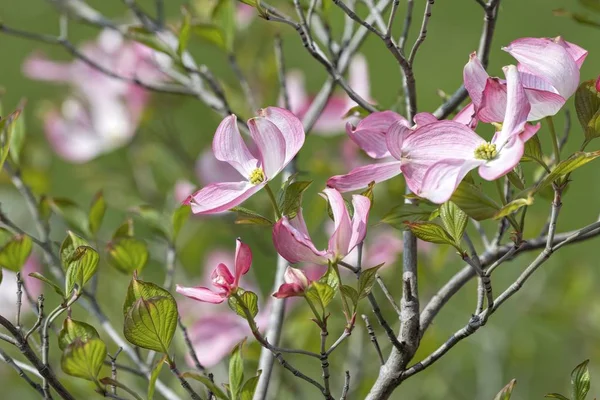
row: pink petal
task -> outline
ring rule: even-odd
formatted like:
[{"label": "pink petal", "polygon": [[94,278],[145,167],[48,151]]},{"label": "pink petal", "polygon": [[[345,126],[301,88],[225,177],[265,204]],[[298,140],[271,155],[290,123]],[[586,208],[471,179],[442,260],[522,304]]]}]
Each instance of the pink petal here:
[{"label": "pink petal", "polygon": [[526,88],[525,91],[529,104],[530,102],[531,108],[528,117],[528,121],[536,121],[544,118],[547,116],[554,116],[563,107],[566,101],[561,95],[552,92],[535,89],[530,89]]},{"label": "pink petal", "polygon": [[328,244],[328,250],[336,256],[343,258],[344,256],[348,254],[350,242],[352,235],[352,225],[346,205],[342,196],[337,190],[330,188],[326,188],[323,192],[327,197],[333,215],[334,223],[334,232],[330,238]]},{"label": "pink petal", "polygon": [[290,223],[287,217],[282,217],[275,225],[273,229],[273,239],[274,245],[278,253],[284,258],[291,263],[305,262],[309,262],[321,265],[327,264],[326,252],[317,250],[314,245],[306,235],[294,228]]},{"label": "pink petal", "polygon": [[559,36],[554,40],[559,44],[567,49],[568,52],[573,59],[576,63],[580,69],[588,54],[588,51],[577,45],[566,41]]},{"label": "pink petal", "polygon": [[391,162],[374,164],[358,167],[352,170],[347,174],[334,176],[328,179],[327,186],[337,189],[341,192],[345,192],[357,190],[365,188],[372,182],[378,183],[392,178],[402,173],[400,169],[401,163],[400,161],[395,161]]},{"label": "pink petal", "polygon": [[252,262],[252,253],[250,247],[244,243],[238,238],[236,241],[235,268],[235,286],[237,286],[241,277],[246,274],[249,270],[251,266]]},{"label": "pink petal", "polygon": [[371,157],[377,159],[389,156],[386,144],[386,133],[391,126],[396,123],[409,127],[408,121],[398,114],[391,111],[382,111],[373,113],[361,120],[354,129],[349,122],[346,126],[346,130],[350,138]]},{"label": "pink petal", "polygon": [[[221,312],[210,315],[202,315],[189,329],[189,334],[192,345],[201,364],[207,368],[213,367],[230,354],[233,348],[243,339],[251,333],[246,322],[233,313],[227,312]],[[190,356],[185,360],[192,369],[195,365]]]},{"label": "pink petal", "polygon": [[298,296],[303,296],[305,289],[297,284],[283,283],[279,288],[277,292],[273,293],[273,297],[280,299]]},{"label": "pink petal", "polygon": [[352,199],[354,210],[354,214],[352,220],[352,233],[349,245],[348,252],[352,251],[357,245],[363,242],[367,232],[367,225],[371,203],[369,199],[365,196],[359,195],[354,195]]},{"label": "pink petal", "polygon": [[520,160],[524,152],[524,144],[518,135],[516,136],[503,147],[498,153],[497,157],[492,160],[486,162],[479,167],[479,173],[482,178],[490,181],[495,180],[502,176],[503,176],[516,167]]},{"label": "pink petal", "polygon": [[486,161],[472,159],[468,160],[460,159],[443,159],[431,166],[427,171],[423,179],[423,183],[419,195],[435,203],[440,204],[449,200],[458,185],[470,170],[485,162]]},{"label": "pink petal", "polygon": [[298,285],[301,289],[305,289],[309,286],[310,282],[307,277],[302,270],[288,266],[284,274],[284,281],[285,283]]},{"label": "pink petal", "polygon": [[237,117],[234,115],[230,115],[221,122],[217,129],[214,137],[212,146],[213,152],[217,160],[223,161],[228,163],[233,167],[246,179],[250,176],[251,172],[258,167],[258,160],[251,154],[242,138],[237,125]]},{"label": "pink petal", "polygon": [[414,120],[416,127],[421,127],[430,124],[438,122],[438,120],[433,114],[426,112],[422,112],[415,115]]},{"label": "pink petal", "polygon": [[526,124],[523,131],[521,132],[519,136],[522,142],[524,143],[528,140],[534,135],[536,134],[541,127],[541,123],[538,123],[534,125],[530,124]]},{"label": "pink petal", "polygon": [[235,278],[231,273],[228,267],[225,264],[221,263],[211,272],[210,278],[213,284],[224,292],[229,292],[232,287],[236,283]]},{"label": "pink petal", "polygon": [[285,157],[283,166],[287,165],[296,155],[299,151],[304,143],[305,137],[304,129],[301,121],[291,112],[285,109],[276,107],[268,107],[260,111],[259,115],[264,117],[277,126],[280,132],[283,136],[285,140]]},{"label": "pink petal", "polygon": [[[287,93],[290,106],[290,111],[299,117],[303,117],[303,114],[310,104],[310,102],[305,89],[304,75],[299,71],[291,71],[286,74],[286,81]],[[282,108],[284,105],[284,99],[280,98],[278,102]]]},{"label": "pink petal", "polygon": [[506,106],[506,111],[501,131],[495,137],[493,142],[501,148],[508,141],[514,136],[520,134],[523,130],[530,110],[530,106],[523,87],[521,84],[518,70],[515,66],[511,65],[503,68],[507,79],[506,90],[507,101]]},{"label": "pink petal", "polygon": [[241,182],[227,182],[211,184],[201,189],[189,197],[184,203],[191,205],[192,212],[195,214],[212,214],[224,212],[240,204],[255,193],[259,191],[266,183],[266,181],[257,185],[253,185],[245,180]]},{"label": "pink petal", "polygon": [[207,288],[203,287],[184,287],[177,285],[176,288],[176,292],[193,299],[214,304],[218,304],[223,302],[227,298],[222,294],[216,293]]},{"label": "pink petal", "polygon": [[254,141],[257,146],[261,161],[261,166],[265,173],[267,179],[272,179],[283,169],[286,152],[285,146],[286,146],[284,137],[278,127],[267,119],[259,116],[248,121],[250,133]]},{"label": "pink petal", "polygon": [[453,119],[453,121],[463,124],[467,126],[472,129],[475,129],[477,125],[477,121],[475,108],[474,103],[470,103],[457,113],[457,115]]},{"label": "pink petal", "polygon": [[35,52],[28,56],[23,65],[23,74],[28,77],[34,79],[46,81],[63,82],[69,82],[72,78],[72,63],[66,63],[56,62],[49,59],[41,52]]},{"label": "pink petal", "polygon": [[357,54],[352,59],[349,66],[349,82],[350,86],[357,94],[365,99],[370,99],[370,83],[368,67],[366,58],[361,54]]},{"label": "pink petal", "polygon": [[398,160],[402,160],[402,149],[404,141],[407,136],[413,132],[411,129],[400,122],[395,122],[389,129],[385,137],[387,147],[391,155]]},{"label": "pink petal", "polygon": [[596,81],[595,88],[596,86],[596,91],[599,91],[600,93],[600,76],[599,76]]},{"label": "pink petal", "polygon": [[580,77],[578,66],[569,53],[563,46],[547,39],[524,38],[513,41],[504,50],[506,51],[519,61],[527,71],[542,78],[552,85],[564,99],[568,98],[574,93],[578,86]]},{"label": "pink petal", "polygon": [[174,194],[175,200],[179,203],[183,202],[196,190],[197,186],[190,182],[185,180],[178,180],[175,184],[174,190]]},{"label": "pink petal", "polygon": [[484,91],[483,91],[481,103],[478,110],[477,116],[480,121],[489,123],[492,122],[500,122],[504,120],[506,109],[507,96],[506,91],[506,85],[502,83],[496,78],[488,78]]},{"label": "pink petal", "polygon": [[[344,117],[351,107],[346,96],[333,94],[330,98],[323,109],[312,130],[313,133],[323,136],[329,136],[333,134],[337,134],[343,132],[345,124]],[[304,112],[308,111],[308,110],[312,101],[308,103]]]},{"label": "pink petal", "polygon": [[483,67],[475,52],[470,54],[469,62],[465,65],[463,73],[464,85],[476,109],[478,109],[482,101],[482,96],[489,76]]},{"label": "pink petal", "polygon": [[[195,172],[201,184],[206,185],[218,182],[233,182],[239,180],[239,172],[227,162],[219,161],[215,156],[212,150],[210,148],[203,151],[199,156],[196,162]],[[253,148],[250,146],[249,150]]]}]

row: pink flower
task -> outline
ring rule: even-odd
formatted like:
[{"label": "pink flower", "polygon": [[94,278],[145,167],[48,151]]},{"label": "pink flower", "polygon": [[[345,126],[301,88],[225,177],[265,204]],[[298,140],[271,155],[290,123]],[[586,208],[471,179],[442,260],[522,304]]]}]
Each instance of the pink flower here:
[{"label": "pink flower", "polygon": [[288,266],[284,274],[284,283],[279,287],[278,291],[273,294],[274,297],[279,298],[285,298],[297,296],[303,296],[306,291],[312,282],[309,279],[304,272],[298,269]]},{"label": "pink flower", "polygon": [[247,147],[238,130],[236,116],[232,115],[224,119],[218,127],[213,140],[213,152],[217,160],[224,161],[228,163],[242,175],[243,180],[236,182],[220,182],[211,184],[201,189],[189,197],[185,203],[190,204],[194,214],[212,214],[226,211],[240,204],[262,188],[282,170],[293,158],[298,152],[304,143],[305,135],[301,121],[290,112],[284,109],[275,107],[269,107],[259,112],[259,116],[248,120],[250,133],[258,151],[254,155]]},{"label": "pink flower", "polygon": [[249,271],[252,261],[252,254],[248,245],[242,243],[240,239],[236,240],[236,251],[234,264],[234,273],[233,275],[227,266],[222,263],[218,264],[211,274],[212,283],[216,290],[212,290],[205,287],[184,287],[177,285],[176,291],[184,296],[204,302],[215,304],[221,303],[237,290],[240,278]]},{"label": "pink flower", "polygon": [[304,262],[309,262],[322,265],[327,265],[329,261],[334,263],[342,259],[364,240],[366,234],[370,203],[367,197],[355,194],[352,201],[354,209],[354,215],[351,219],[341,194],[335,189],[327,188],[323,192],[328,199],[333,215],[335,229],[329,240],[327,250],[317,250],[310,237],[301,211],[292,219],[284,217],[277,222],[273,229],[273,239],[275,247],[279,254],[291,263]]},{"label": "pink flower", "polygon": [[[552,39],[546,38],[524,38],[516,40],[503,49],[513,56],[519,63],[517,67],[520,75],[520,79],[531,107],[527,120],[532,121],[556,114],[578,87],[580,76],[579,70],[587,55],[587,51],[574,44],[565,41],[560,37]],[[496,78],[489,77],[474,52],[464,70],[464,80],[465,86],[474,104],[478,119],[484,122],[501,122],[504,118],[505,111],[507,106],[507,93],[506,82]]]},{"label": "pink flower", "polygon": [[[7,269],[2,269],[2,280],[0,283],[0,309],[9,312],[8,310],[14,310],[16,313],[17,291],[17,286],[16,273]],[[42,293],[42,282],[28,275],[33,272],[43,272],[40,263],[36,256],[32,254],[28,259],[21,270],[21,278],[25,287],[34,300]],[[22,312],[26,313],[31,311],[31,307],[24,293],[22,296]]]},{"label": "pink flower", "polygon": [[[51,109],[44,117],[45,132],[51,145],[60,156],[69,161],[79,163],[87,162],[103,153],[111,151],[128,143],[136,132],[143,111],[149,99],[149,93],[137,85],[111,77],[79,60],[68,63],[55,62],[38,53],[34,53],[25,62],[23,69],[25,75],[33,79],[70,84],[74,92],[64,101],[61,109]],[[137,43],[123,41],[122,36],[115,32],[106,30],[101,33],[96,43],[84,45],[81,51],[90,59],[104,68],[125,77],[138,78],[144,82],[155,82],[165,78],[152,61],[154,50]]]},{"label": "pink flower", "polygon": [[[326,136],[343,132],[345,124],[344,118],[348,111],[357,104],[345,94],[333,94],[325,106],[320,116],[317,120],[312,130],[313,133]],[[286,77],[286,81],[291,111],[300,118],[304,118],[314,99],[314,96],[309,96],[306,92],[304,78],[303,74],[298,71],[290,71]],[[363,55],[356,55],[352,60],[349,67],[349,85],[362,97],[368,100],[370,96],[369,78],[366,60]],[[280,105],[284,101],[280,99]]]},{"label": "pink flower", "polygon": [[[409,137],[414,139],[408,149],[403,151],[403,156],[409,160],[408,165],[417,159],[417,167],[410,178],[417,181],[415,193],[436,203],[442,203],[448,200],[458,185],[469,171],[479,167],[479,174],[486,180],[494,180],[508,173],[519,163],[524,151],[524,143],[538,131],[540,124],[534,125],[527,124],[527,117],[530,112],[530,106],[520,79],[520,74],[515,66],[504,67],[506,77],[507,99],[506,112],[501,130],[496,133],[491,142],[487,142],[466,126],[452,121],[443,121],[423,127]],[[432,159],[437,161],[425,170],[419,169],[418,160]],[[408,172],[404,171],[408,181]]]}]

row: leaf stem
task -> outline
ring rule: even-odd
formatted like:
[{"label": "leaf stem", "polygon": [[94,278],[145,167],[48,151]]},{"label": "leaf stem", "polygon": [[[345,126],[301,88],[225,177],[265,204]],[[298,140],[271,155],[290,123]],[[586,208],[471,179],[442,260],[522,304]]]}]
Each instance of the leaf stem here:
[{"label": "leaf stem", "polygon": [[276,200],[273,192],[269,185],[265,185],[265,189],[269,197],[278,220],[281,219],[282,215]]}]

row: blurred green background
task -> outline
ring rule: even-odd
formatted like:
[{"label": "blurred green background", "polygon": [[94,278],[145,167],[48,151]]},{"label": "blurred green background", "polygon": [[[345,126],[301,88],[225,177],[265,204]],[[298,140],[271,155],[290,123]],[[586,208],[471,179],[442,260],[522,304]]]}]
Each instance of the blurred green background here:
[{"label": "blurred green background", "polygon": [[[568,393],[569,371],[586,358],[591,358],[592,395],[600,393],[600,362],[600,302],[598,260],[598,239],[560,250],[480,331],[457,346],[437,364],[404,383],[392,397],[398,399],[491,399],[512,378],[518,379],[514,399],[542,399],[547,392]],[[195,99],[156,94],[132,145],[76,167],[53,155],[43,133],[38,111],[51,102],[58,106],[68,91],[65,87],[31,81],[21,74],[22,61],[37,48],[58,59],[70,59],[63,49],[0,34],[0,86],[6,90],[1,99],[5,110],[13,109],[21,98],[27,98],[26,118],[28,139],[24,150],[23,175],[37,193],[70,198],[87,208],[94,193],[102,189],[110,208],[101,233],[100,248],[124,219],[129,208],[143,203],[166,209],[173,208],[172,189],[176,179],[195,180],[193,161],[209,144],[220,118]],[[484,15],[474,0],[436,1],[426,40],[415,61],[419,111],[433,111],[441,102],[437,89],[452,93],[462,81],[462,69],[470,53],[477,49]],[[499,48],[520,37],[562,36],[590,51],[581,71],[582,80],[593,79],[600,73],[599,31],[552,14],[557,7],[587,13],[575,0],[502,0],[488,71],[493,76],[502,76],[501,67],[514,61]],[[264,296],[270,294],[276,258],[268,231],[258,227],[234,225],[232,216],[221,218],[192,218],[178,244],[180,261],[176,282],[199,282],[205,256],[213,248],[233,250],[236,236],[249,243],[255,254],[254,273]],[[277,87],[272,46],[273,33],[282,32],[285,58],[288,67],[305,71],[309,91],[316,92],[327,75],[303,49],[293,30],[257,19],[236,41],[238,59],[264,106],[276,103]],[[316,241],[326,242],[322,223],[326,218],[325,203],[316,195],[328,177],[345,171],[339,145],[346,135],[329,138],[309,137],[298,159],[302,177],[315,180],[304,201],[305,216]],[[597,161],[578,170],[566,195],[557,230],[573,230],[598,219],[600,192]],[[387,109],[397,103],[401,80],[396,63],[380,41],[370,37],[360,51],[368,58],[373,99]],[[468,322],[475,305],[476,284],[472,282],[449,302],[430,328],[414,361],[422,359]],[[362,398],[376,377],[379,363],[360,323],[352,337],[335,354],[332,361],[334,394],[341,390],[346,354],[362,349],[363,355],[356,365],[362,369],[362,381],[352,381],[353,398]],[[0,20],[11,27],[54,34],[59,31],[56,11],[43,0],[0,0]],[[421,257],[419,290],[423,303],[463,265],[452,250],[438,246]],[[190,49],[198,61],[209,66],[224,83],[243,119],[252,116],[221,50],[193,39]],[[120,309],[129,278],[101,264],[99,290],[104,308],[119,330],[122,325]],[[318,345],[318,329],[308,321],[308,310],[297,306],[283,328],[286,346],[303,346],[315,350]],[[0,198],[2,209],[29,232],[35,232],[23,203],[5,176],[1,176]],[[135,233],[149,242],[153,257],[142,274],[144,279],[161,283],[164,275],[164,248],[141,223]],[[373,226],[402,197],[402,178],[377,186],[375,209],[371,218]],[[6,365],[0,365],[1,398],[36,398],[32,391]],[[496,293],[503,291],[534,257],[533,252],[503,265],[494,275],[493,285]],[[318,394],[275,366],[280,382],[277,398],[315,398]],[[550,203],[540,198],[528,212],[526,238],[537,236],[547,217]],[[89,0],[90,5],[117,19],[127,16],[121,0]],[[73,22],[68,33],[73,43],[93,39],[99,31]],[[577,150],[584,136],[573,112],[571,136],[564,155]],[[82,399],[92,395],[90,383],[60,376]],[[397,296],[400,291],[399,263],[386,270],[384,278]],[[265,193],[259,193],[244,205],[267,213],[269,206]],[[332,341],[342,330],[343,316],[334,302],[331,333]],[[167,1],[169,21],[177,26],[182,0]],[[59,219],[53,219],[52,234],[57,243],[64,238],[66,228]],[[259,349],[254,343],[246,353],[248,374],[255,365]],[[414,26],[409,46],[416,36],[424,1],[416,1]],[[319,367],[293,357],[289,358],[318,378]],[[341,11],[332,8],[334,33],[341,30]],[[546,125],[538,133],[546,150],[551,149]],[[385,352],[390,351],[382,331],[371,317]],[[179,386],[165,370],[162,377],[177,391]],[[84,311],[76,306],[74,318],[88,319]],[[405,11],[402,4],[395,27],[399,29]],[[223,380],[224,366],[215,367],[216,378]],[[184,349],[178,334],[175,348],[180,356]],[[555,117],[556,127],[562,127],[564,114]],[[395,321],[392,309],[384,310],[390,321]],[[144,381],[132,379],[132,383],[144,389]],[[598,143],[593,141],[587,150],[598,150]],[[52,358],[58,361],[58,348],[52,349]],[[151,1],[139,3],[150,10]],[[48,292],[49,304],[57,300]],[[109,342],[109,353],[117,349]],[[364,303],[361,311],[370,315]],[[494,225],[484,224],[493,233]]]}]

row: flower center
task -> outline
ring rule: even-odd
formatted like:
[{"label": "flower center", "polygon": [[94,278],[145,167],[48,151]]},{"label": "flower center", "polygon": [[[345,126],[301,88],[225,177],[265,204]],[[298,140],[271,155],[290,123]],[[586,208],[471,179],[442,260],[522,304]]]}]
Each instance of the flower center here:
[{"label": "flower center", "polygon": [[476,148],[474,154],[474,155],[476,159],[485,160],[491,160],[495,158],[497,154],[496,145],[491,143],[484,143]]},{"label": "flower center", "polygon": [[265,181],[265,176],[263,170],[260,168],[256,168],[250,173],[249,180],[251,184],[256,185]]}]

